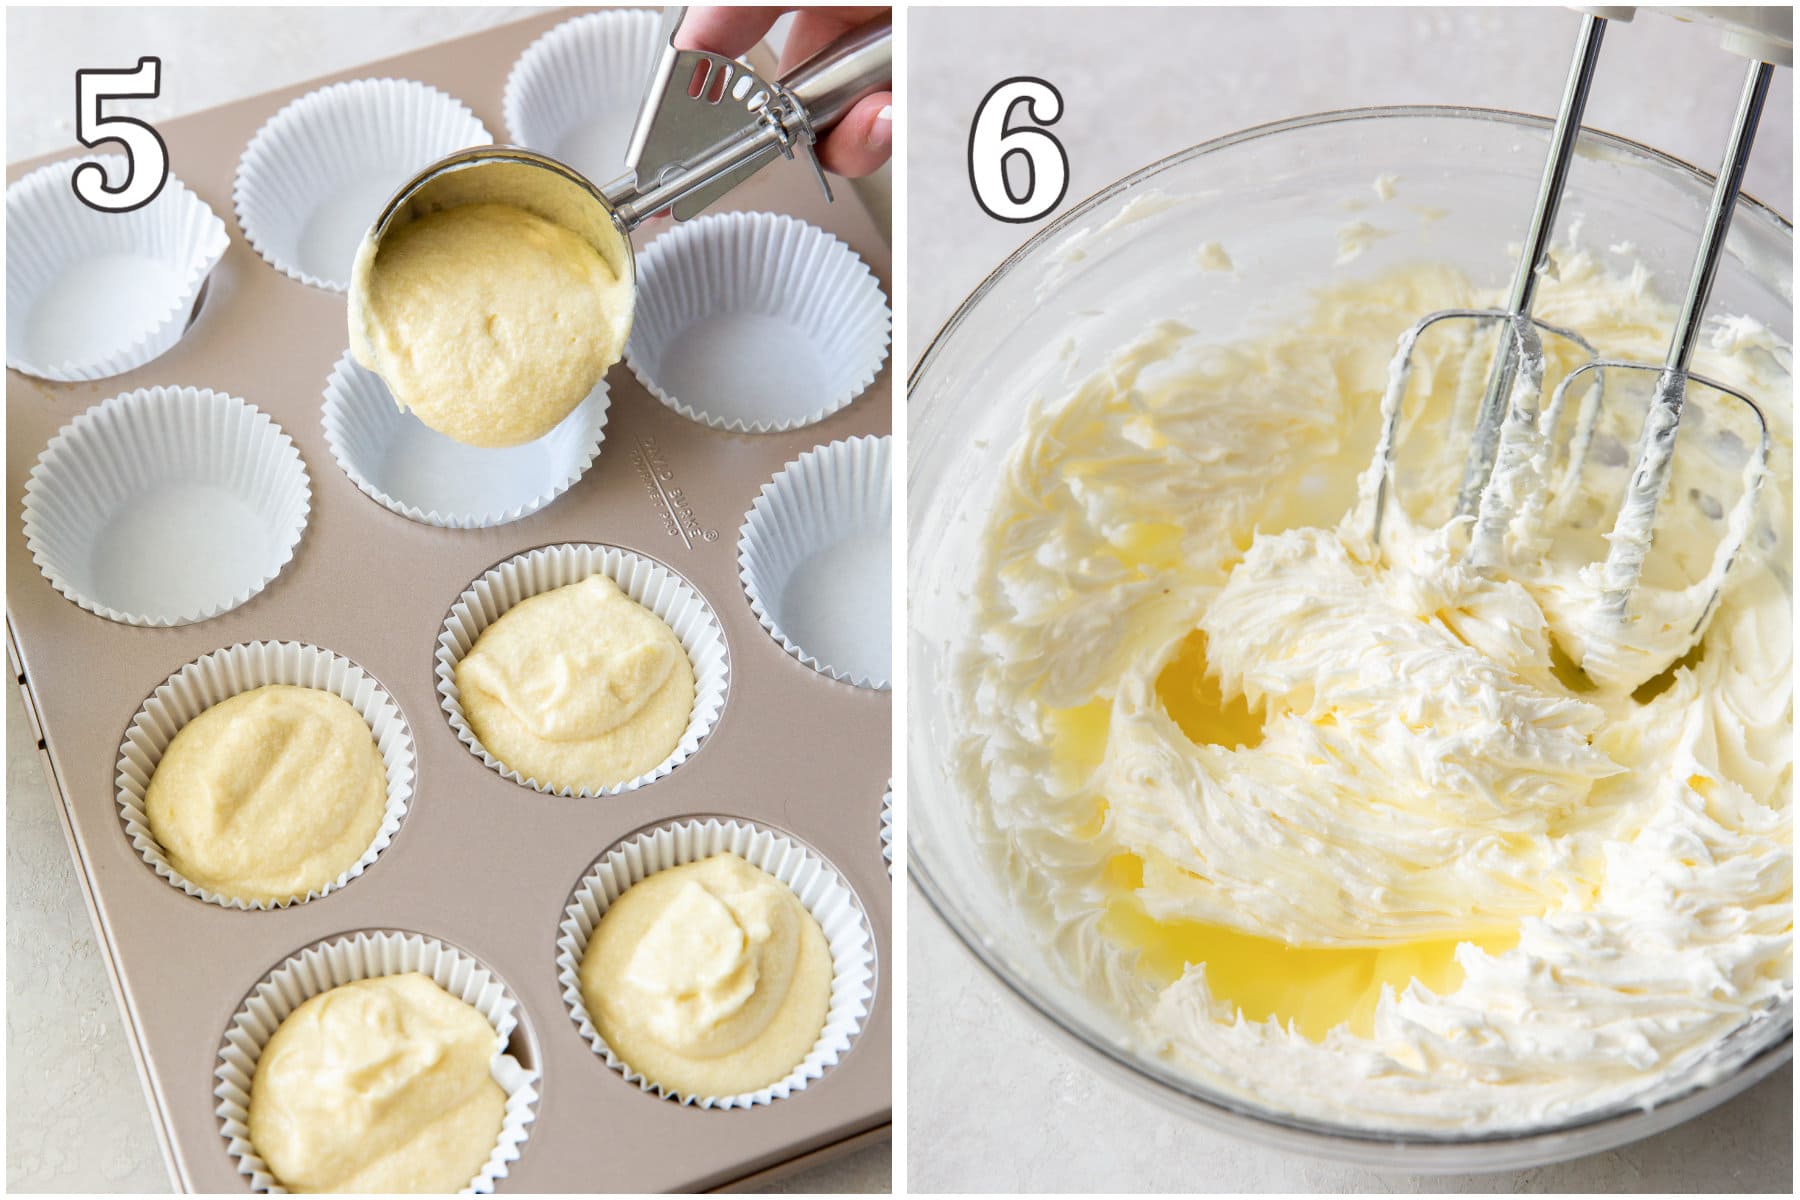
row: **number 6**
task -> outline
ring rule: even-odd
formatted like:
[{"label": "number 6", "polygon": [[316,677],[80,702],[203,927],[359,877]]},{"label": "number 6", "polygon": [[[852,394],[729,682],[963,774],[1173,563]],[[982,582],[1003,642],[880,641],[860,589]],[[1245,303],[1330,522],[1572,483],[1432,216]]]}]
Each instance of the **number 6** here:
[{"label": "number 6", "polygon": [[169,167],[167,149],[159,132],[147,123],[131,117],[105,115],[102,108],[107,100],[123,98],[157,98],[160,94],[160,57],[141,57],[135,70],[76,70],[77,140],[90,149],[109,141],[121,142],[127,153],[126,177],[115,189],[107,186],[105,169],[98,163],[84,163],[73,173],[72,184],[77,197],[91,208],[106,212],[127,212],[145,206],[159,195],[167,179]]},{"label": "number 6", "polygon": [[[1053,135],[1036,126],[1054,124],[1062,116],[1063,100],[1053,85],[1031,76],[1006,79],[991,89],[978,108],[971,128],[968,157],[969,174],[976,201],[988,215],[1011,224],[1038,220],[1060,204],[1068,188],[1068,160],[1062,145]],[[1022,195],[1015,197],[1004,176],[1006,159],[1016,154],[1025,156],[1027,179]],[[1026,104],[1027,117],[1034,125],[1008,129],[1009,115],[1020,100]]]}]

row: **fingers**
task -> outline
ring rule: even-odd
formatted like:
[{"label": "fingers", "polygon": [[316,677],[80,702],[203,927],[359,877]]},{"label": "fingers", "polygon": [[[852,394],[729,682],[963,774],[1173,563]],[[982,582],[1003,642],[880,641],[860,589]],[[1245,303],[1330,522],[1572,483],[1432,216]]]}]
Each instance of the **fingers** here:
[{"label": "fingers", "polygon": [[675,37],[675,44],[678,49],[699,49],[730,57],[742,55],[752,48],[768,31],[779,16],[788,9],[781,6],[748,6],[744,7],[697,7],[689,11]]},{"label": "fingers", "polygon": [[[862,177],[876,170],[889,158],[892,146],[892,92],[884,91],[861,99],[820,142],[818,148],[821,164],[829,171],[848,178]],[[863,6],[859,7],[805,8],[797,11],[782,52],[780,70],[784,74],[847,31],[889,12],[886,6]]]},{"label": "fingers", "polygon": [[841,7],[794,9],[796,15],[781,52],[778,74],[784,74],[845,32],[890,11],[886,6],[845,6]]},{"label": "fingers", "polygon": [[[696,7],[689,12],[676,36],[677,48],[704,50],[732,57],[747,53],[768,31],[782,12],[796,12],[781,54],[778,75],[790,70],[845,32],[888,12],[887,6],[853,6],[822,8],[795,8],[791,6],[752,6],[744,7]],[[818,145],[820,161],[827,170],[852,179],[869,174],[886,162],[892,149],[892,92],[883,92],[861,99]]]},{"label": "fingers", "polygon": [[855,178],[870,174],[886,162],[891,152],[893,132],[892,115],[893,94],[885,91],[862,98],[818,145],[820,162],[827,170],[844,177]]}]

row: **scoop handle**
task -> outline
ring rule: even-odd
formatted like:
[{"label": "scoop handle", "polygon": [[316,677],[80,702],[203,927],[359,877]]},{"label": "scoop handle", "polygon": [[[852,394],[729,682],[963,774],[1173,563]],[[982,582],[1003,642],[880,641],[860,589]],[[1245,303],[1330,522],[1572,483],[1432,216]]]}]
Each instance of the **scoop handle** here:
[{"label": "scoop handle", "polygon": [[892,85],[892,31],[891,18],[883,17],[852,29],[795,66],[777,83],[803,105],[809,122],[815,131],[821,133],[836,125],[859,100]]},{"label": "scoop handle", "polygon": [[829,200],[831,189],[812,152],[813,141],[843,118],[857,101],[889,85],[892,75],[892,24],[885,16],[849,30],[794,67],[777,83],[762,82],[738,62],[707,52],[675,50],[672,37],[684,16],[676,9],[665,15],[666,47],[652,75],[633,135],[628,173],[603,189],[621,228],[628,232],[656,213],[667,210],[680,221],[698,214],[777,157],[806,156]]}]

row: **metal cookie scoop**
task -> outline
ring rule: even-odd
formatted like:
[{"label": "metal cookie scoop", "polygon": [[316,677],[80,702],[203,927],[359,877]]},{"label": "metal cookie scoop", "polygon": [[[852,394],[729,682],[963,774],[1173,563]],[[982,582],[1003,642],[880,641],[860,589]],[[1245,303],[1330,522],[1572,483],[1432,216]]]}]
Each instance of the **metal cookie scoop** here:
[{"label": "metal cookie scoop", "polygon": [[[1505,532],[1519,514],[1541,506],[1542,496],[1526,494],[1534,482],[1526,469],[1535,443],[1555,434],[1572,384],[1580,380],[1590,385],[1573,433],[1562,496],[1573,495],[1603,409],[1606,370],[1650,371],[1657,381],[1628,488],[1611,533],[1606,560],[1590,570],[1602,617],[1622,624],[1651,544],[1658,506],[1668,486],[1675,438],[1689,382],[1705,385],[1748,406],[1760,430],[1760,445],[1747,464],[1742,492],[1705,581],[1710,588],[1690,633],[1699,636],[1718,602],[1726,573],[1748,535],[1771,445],[1762,412],[1751,397],[1688,371],[1774,68],[1773,59],[1791,63],[1791,9],[1733,10],[1673,9],[1670,13],[1724,25],[1727,48],[1752,58],[1685,297],[1663,364],[1601,359],[1579,334],[1532,319],[1530,309],[1569,167],[1607,19],[1630,20],[1634,8],[1591,9],[1583,20],[1537,203],[1506,310],[1450,310],[1425,317],[1400,338],[1383,403],[1383,425],[1366,490],[1373,502],[1370,530],[1378,544],[1393,466],[1394,444],[1414,346],[1423,330],[1446,319],[1505,324],[1473,430],[1454,516],[1475,518],[1467,555],[1478,568],[1499,565]],[[1539,416],[1544,360],[1543,333],[1576,343],[1589,360],[1566,375]]]},{"label": "metal cookie scoop", "polygon": [[[628,152],[628,173],[602,187],[553,157],[513,145],[461,149],[427,167],[398,189],[376,218],[359,249],[353,280],[363,281],[389,232],[435,211],[475,202],[512,204],[570,229],[592,244],[622,281],[635,282],[634,254],[628,234],[652,215],[668,209],[677,221],[693,217],[776,158],[807,155],[829,200],[831,190],[813,155],[813,143],[861,99],[891,84],[892,23],[884,18],[852,30],[793,68],[778,82],[767,82],[741,62],[703,51],[675,49],[674,38],[687,10],[675,5],[664,12],[661,54],[650,73]],[[349,310],[352,342],[363,319],[363,287],[353,282]]]}]

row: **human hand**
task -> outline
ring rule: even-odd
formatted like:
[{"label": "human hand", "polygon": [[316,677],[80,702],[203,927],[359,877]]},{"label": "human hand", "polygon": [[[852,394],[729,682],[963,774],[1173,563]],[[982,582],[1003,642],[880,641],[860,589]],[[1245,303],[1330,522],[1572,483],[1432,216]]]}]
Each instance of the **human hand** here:
[{"label": "human hand", "polygon": [[[733,58],[746,52],[756,44],[784,12],[796,12],[777,70],[778,77],[842,34],[891,11],[886,6],[757,6],[753,7],[697,7],[688,13],[674,40],[678,49],[699,49]],[[869,175],[889,159],[892,143],[892,90],[865,96],[819,141],[816,148],[821,165],[836,174],[852,178]]]}]

